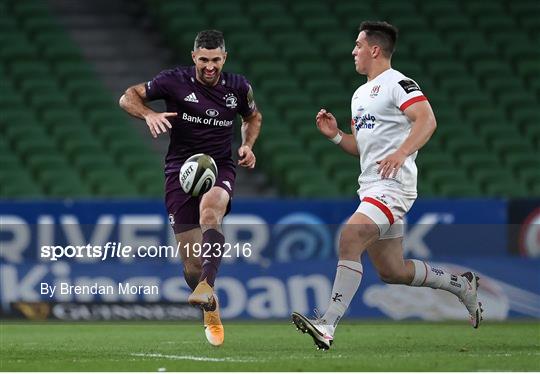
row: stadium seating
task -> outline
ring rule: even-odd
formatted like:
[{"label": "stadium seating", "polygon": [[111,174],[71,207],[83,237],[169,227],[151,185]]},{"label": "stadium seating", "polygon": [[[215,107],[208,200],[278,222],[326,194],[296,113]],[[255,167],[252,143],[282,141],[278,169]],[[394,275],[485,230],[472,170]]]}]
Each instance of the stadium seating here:
[{"label": "stadium seating", "polygon": [[0,15],[0,23],[2,27],[0,54],[0,79],[2,86],[0,97],[0,136],[3,140],[0,149],[1,170],[0,175],[0,195],[5,198],[44,197],[61,198],[76,197],[161,196],[163,180],[159,158],[155,155],[126,122],[125,116],[121,114],[113,97],[98,81],[92,69],[84,60],[79,51],[49,11],[47,3],[37,0],[3,2],[4,7]]},{"label": "stadium seating", "polygon": [[[314,126],[314,115],[323,106],[334,112],[344,132],[349,130],[351,92],[365,80],[355,72],[351,54],[359,22],[365,19],[383,19],[394,23],[401,31],[393,66],[418,81],[435,110],[438,128],[431,141],[419,154],[419,191],[422,196],[486,196],[507,197],[540,195],[540,116],[537,109],[540,102],[540,53],[536,47],[540,29],[538,4],[534,1],[439,0],[423,2],[342,0],[337,2],[314,0],[255,2],[236,0],[224,2],[146,0],[146,8],[179,61],[190,64],[189,54],[195,33],[201,29],[218,28],[225,32],[229,54],[226,69],[247,75],[253,86],[257,102],[264,116],[263,132],[255,149],[260,156],[258,164],[278,186],[283,194],[291,196],[353,196],[357,187],[358,161],[346,155],[319,134]],[[161,193],[160,161],[137,135],[128,131],[125,119],[68,36],[51,15],[46,2],[9,0],[2,4],[1,20],[0,77],[3,88],[0,93],[1,127],[0,158],[2,162],[0,193],[6,197],[37,196],[155,196]],[[61,187],[53,182],[63,174]],[[114,176],[115,183],[99,183]]]},{"label": "stadium seating", "polygon": [[[343,130],[348,130],[350,93],[363,81],[355,72],[350,56],[358,24],[363,19],[377,18],[392,21],[402,30],[394,65],[418,81],[434,107],[438,121],[438,129],[430,143],[420,154],[417,161],[420,167],[420,192],[424,195],[453,196],[528,196],[537,194],[540,168],[533,155],[538,155],[540,139],[540,119],[535,108],[539,105],[538,51],[532,47],[538,26],[534,2],[434,1],[430,2],[374,1],[359,2],[350,0],[336,2],[314,1],[251,3],[244,7],[228,4],[219,10],[201,1],[198,6],[180,7],[173,0],[147,1],[149,9],[166,36],[171,34],[174,20],[187,17],[205,28],[222,28],[230,47],[230,60],[240,60],[242,71],[251,81],[265,118],[259,147],[264,157],[260,165],[272,175],[285,193],[330,196],[334,194],[351,195],[356,189],[358,162],[343,154],[316,132],[313,117],[321,106],[335,112]],[[189,43],[174,46],[179,57],[187,52]],[[229,19],[241,19],[241,22],[225,21],[215,16],[227,10]],[[335,187],[323,189],[312,186],[329,184]],[[187,27],[182,30],[189,33],[194,29]]]}]

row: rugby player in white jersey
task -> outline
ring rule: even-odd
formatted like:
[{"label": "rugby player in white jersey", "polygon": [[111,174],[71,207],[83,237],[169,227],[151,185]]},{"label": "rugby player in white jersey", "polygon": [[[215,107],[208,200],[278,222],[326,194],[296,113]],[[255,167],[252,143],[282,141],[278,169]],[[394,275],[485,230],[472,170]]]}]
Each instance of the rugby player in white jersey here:
[{"label": "rugby player in white jersey", "polygon": [[348,153],[360,159],[359,194],[360,204],[341,232],[339,244],[339,261],[328,309],[324,315],[314,320],[295,312],[291,316],[297,328],[310,335],[319,349],[329,349],[338,323],[346,311],[360,284],[363,272],[360,260],[363,251],[367,252],[381,279],[387,283],[446,290],[457,296],[469,311],[472,327],[477,328],[481,320],[481,305],[477,300],[478,277],[472,272],[456,275],[418,260],[404,260],[402,244],[403,234],[403,218],[413,204],[417,196],[417,171],[415,160],[418,151],[430,138],[436,127],[436,122],[431,106],[416,82],[391,67],[391,60],[397,38],[397,29],[388,23],[368,21],[361,24],[352,54],[356,70],[359,74],[367,76],[367,82],[359,87],[353,95],[351,103],[352,120],[351,125],[352,134],[346,134],[339,130],[335,117],[324,109],[320,110],[316,117],[316,123],[320,132]]}]

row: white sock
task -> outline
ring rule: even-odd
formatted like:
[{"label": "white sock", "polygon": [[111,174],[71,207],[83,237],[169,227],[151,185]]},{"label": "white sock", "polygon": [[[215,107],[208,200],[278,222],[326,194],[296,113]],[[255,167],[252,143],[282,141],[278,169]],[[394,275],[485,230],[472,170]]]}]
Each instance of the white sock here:
[{"label": "white sock", "polygon": [[328,332],[333,335],[335,329],[339,321],[346,311],[360,284],[362,278],[363,270],[362,264],[359,262],[344,260],[338,261],[336,274],[328,309],[322,318],[328,323],[327,329],[331,331]]},{"label": "white sock", "polygon": [[459,297],[464,291],[466,286],[467,280],[462,276],[449,273],[443,269],[433,267],[425,262],[417,260],[409,260],[413,262],[415,269],[415,275],[413,281],[411,282],[411,286],[424,287],[430,287],[436,289],[440,289],[448,291]]}]

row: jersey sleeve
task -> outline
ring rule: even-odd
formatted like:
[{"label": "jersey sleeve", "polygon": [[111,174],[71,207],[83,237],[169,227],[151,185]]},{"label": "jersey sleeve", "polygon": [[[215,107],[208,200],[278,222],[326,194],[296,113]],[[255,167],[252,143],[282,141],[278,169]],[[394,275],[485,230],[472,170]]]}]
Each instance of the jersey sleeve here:
[{"label": "jersey sleeve", "polygon": [[169,95],[173,72],[172,70],[166,70],[161,72],[151,80],[145,83],[146,95],[149,100],[153,100],[166,99]]},{"label": "jersey sleeve", "polygon": [[416,82],[411,79],[405,77],[401,77],[395,84],[393,88],[393,99],[395,104],[401,111],[405,111],[409,106],[417,102],[427,100],[427,99]]},{"label": "jersey sleeve", "polygon": [[248,117],[256,111],[257,107],[254,98],[253,90],[249,81],[245,80],[240,87],[239,93],[240,97],[240,104],[238,109],[238,113],[243,117]]}]

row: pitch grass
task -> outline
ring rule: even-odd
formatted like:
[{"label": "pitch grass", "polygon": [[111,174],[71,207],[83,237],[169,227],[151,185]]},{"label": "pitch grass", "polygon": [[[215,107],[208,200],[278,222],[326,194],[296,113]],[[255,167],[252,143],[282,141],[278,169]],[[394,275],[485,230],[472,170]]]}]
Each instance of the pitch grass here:
[{"label": "pitch grass", "polygon": [[538,321],[496,323],[488,322],[475,331],[466,323],[388,322],[384,321],[344,322],[340,325],[334,345],[329,352],[317,351],[310,338],[296,331],[289,321],[274,322],[230,322],[226,324],[226,341],[222,347],[216,348],[206,343],[202,326],[194,323],[50,323],[2,322],[0,330],[0,370],[7,371],[157,371],[162,368],[168,371],[468,371],[485,370],[525,371],[540,370],[540,325]]}]

